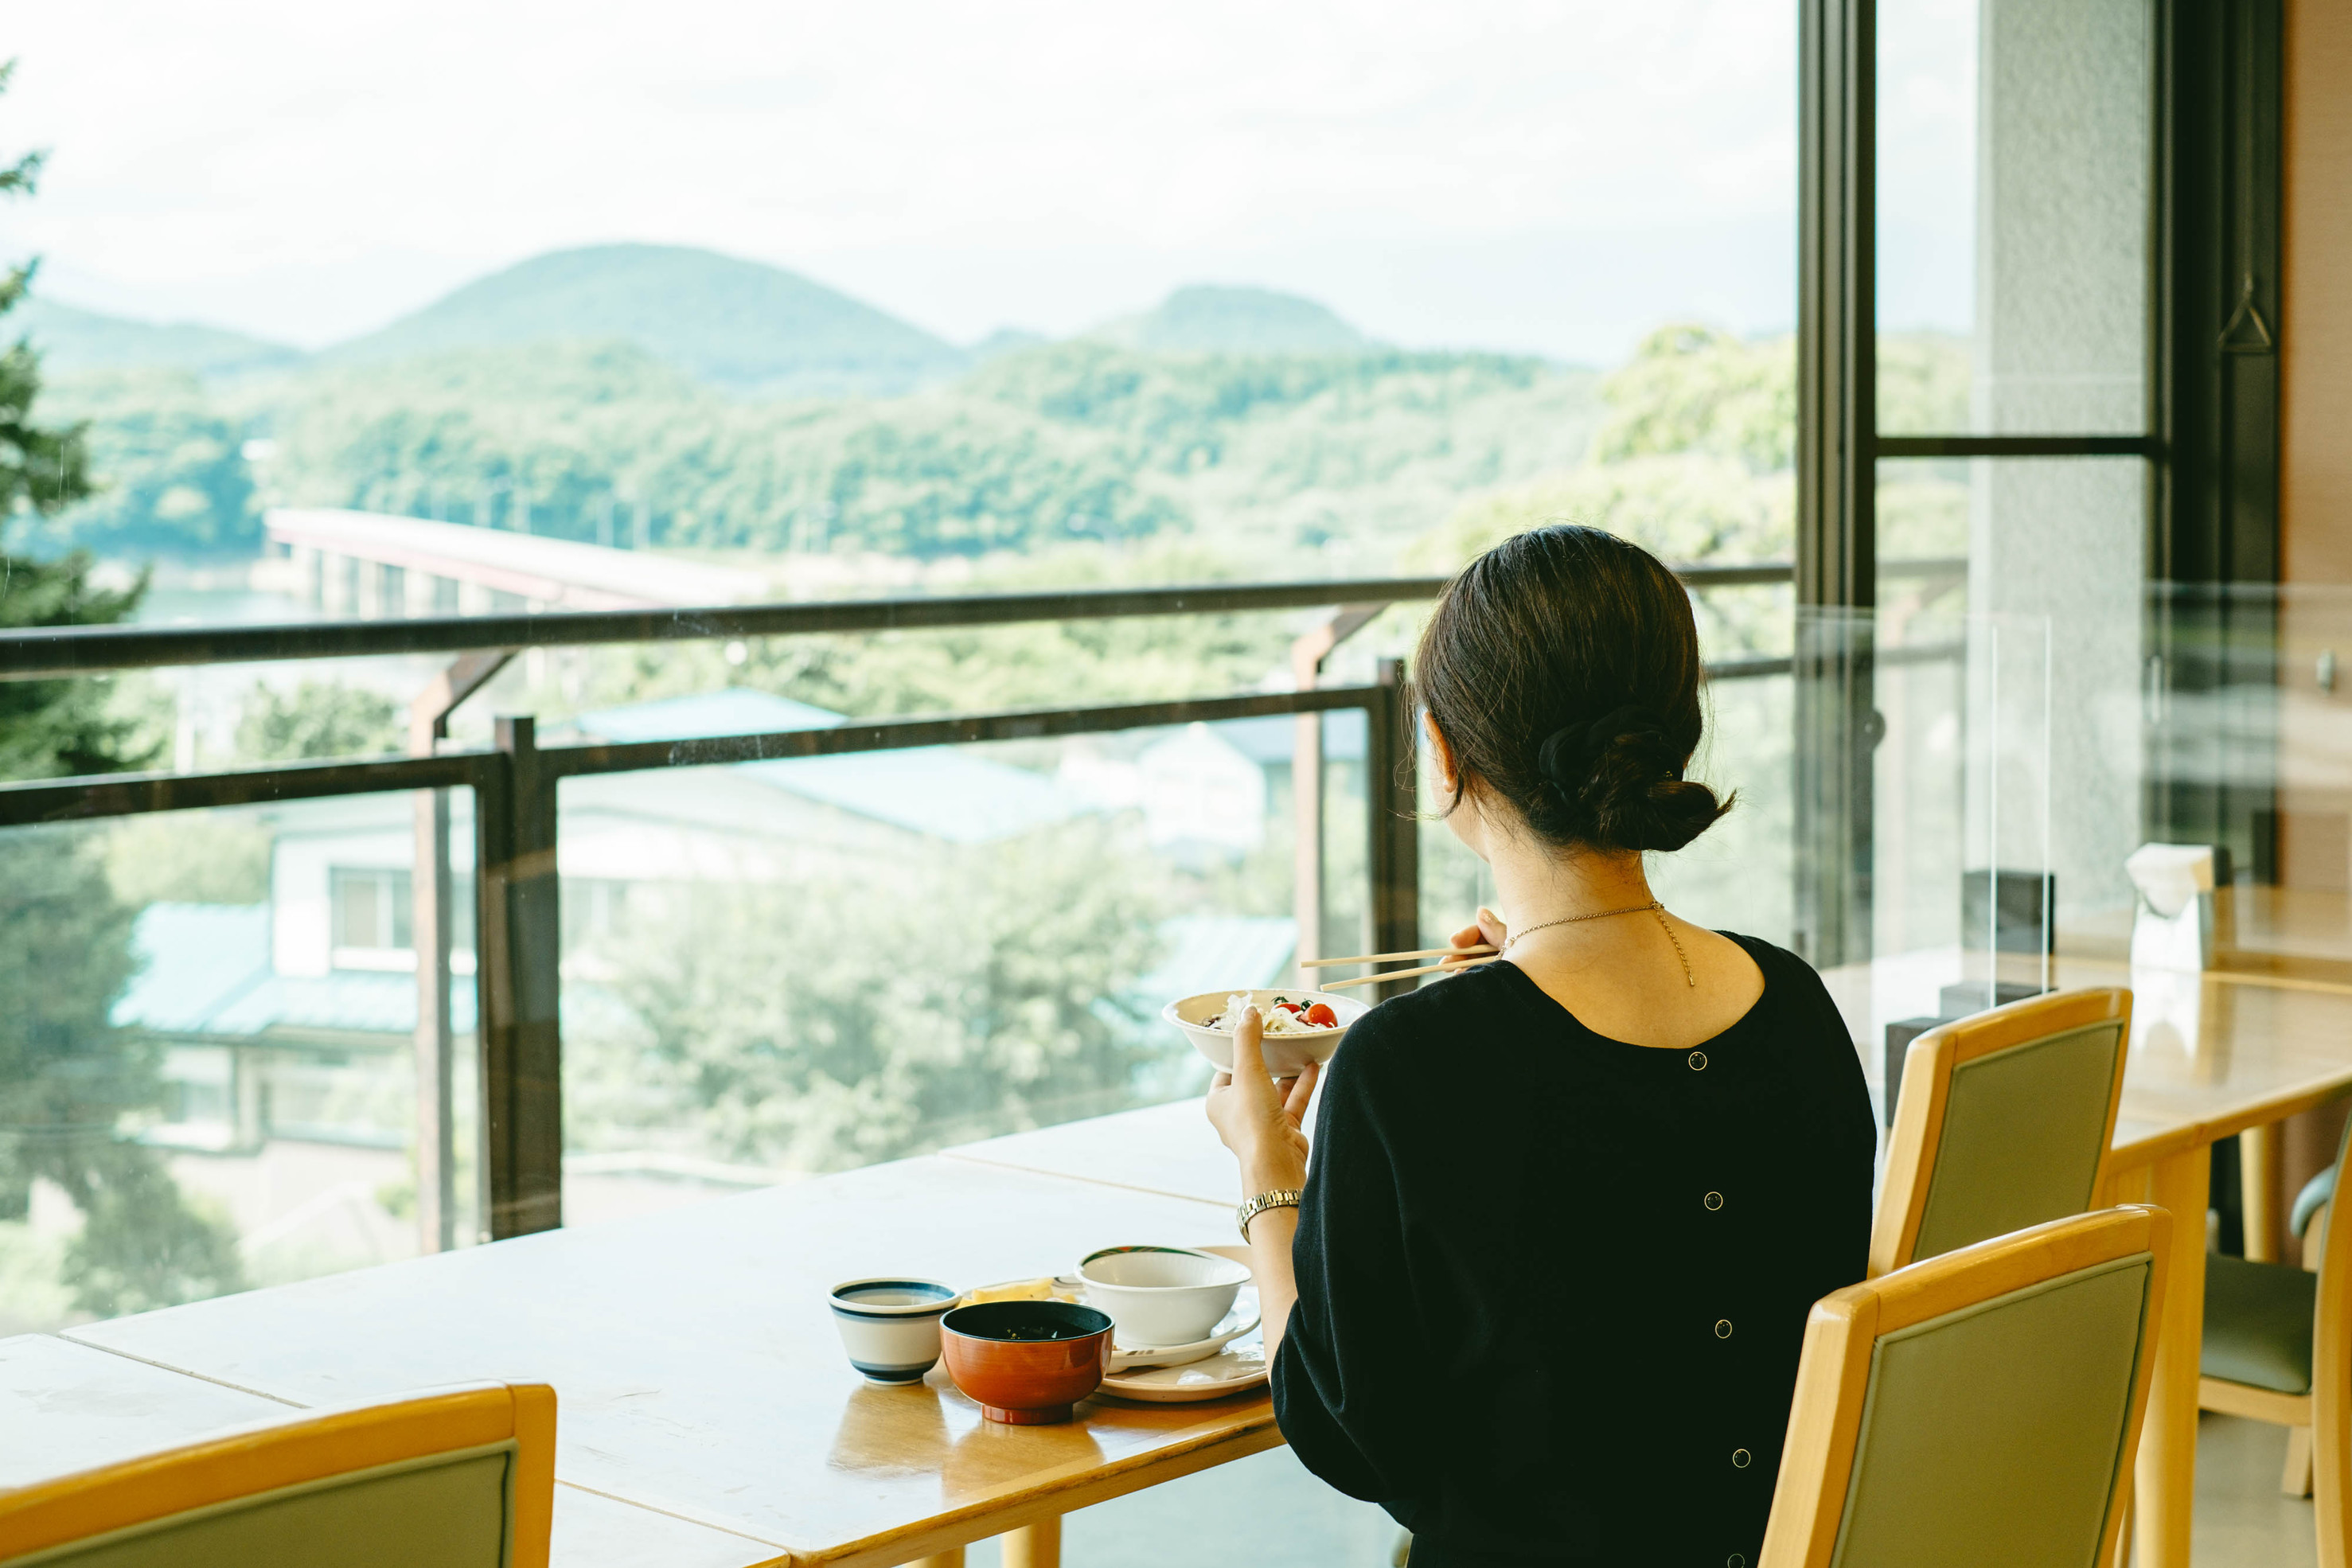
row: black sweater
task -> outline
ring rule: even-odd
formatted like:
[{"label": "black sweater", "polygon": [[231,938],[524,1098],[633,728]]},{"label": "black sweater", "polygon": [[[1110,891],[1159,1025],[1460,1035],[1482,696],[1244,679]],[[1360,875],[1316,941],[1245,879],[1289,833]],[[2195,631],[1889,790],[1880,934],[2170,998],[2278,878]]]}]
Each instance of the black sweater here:
[{"label": "black sweater", "polygon": [[1819,976],[1793,953],[1734,935],[1763,971],[1764,994],[1740,1021],[1694,1052],[1635,1047],[1590,1031],[1510,963],[1496,963],[1382,1004],[1351,1027],[1325,1083],[1295,1250],[1299,1298],[1272,1372],[1280,1429],[1305,1466],[1344,1492],[1379,1503],[1415,1534],[1413,1566],[1546,1562],[1719,1565],[1759,1562],[1810,1303],[1865,1274],[1876,1128],[1854,1047]]}]

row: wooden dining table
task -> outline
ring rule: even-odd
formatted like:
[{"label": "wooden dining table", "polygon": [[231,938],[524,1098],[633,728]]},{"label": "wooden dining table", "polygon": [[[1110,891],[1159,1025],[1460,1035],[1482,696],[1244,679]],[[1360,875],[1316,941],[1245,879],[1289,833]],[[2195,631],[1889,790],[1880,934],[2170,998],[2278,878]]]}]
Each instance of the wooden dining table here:
[{"label": "wooden dining table", "polygon": [[[0,1424],[0,1487],[149,1451],[227,1423],[482,1377],[551,1383],[560,1400],[553,1562],[561,1568],[750,1568],[768,1564],[952,1563],[969,1542],[1003,1535],[1007,1568],[1044,1568],[1056,1561],[1063,1513],[1279,1445],[1264,1390],[1202,1404],[1139,1404],[1097,1394],[1066,1426],[1008,1426],[986,1421],[938,1368],[919,1385],[870,1386],[846,1364],[824,1299],[840,1280],[890,1272],[970,1285],[1067,1271],[1087,1250],[1122,1243],[1219,1243],[1232,1238],[1230,1205],[972,1160],[927,1156],[722,1199],[0,1342],[0,1413],[16,1406],[37,1418]],[[69,1444],[45,1440],[54,1413],[88,1429]]]},{"label": "wooden dining table", "polygon": [[[940,1371],[908,1389],[866,1386],[843,1361],[823,1300],[833,1282],[898,1271],[967,1285],[1065,1270],[1087,1249],[1135,1240],[1200,1245],[1229,1239],[1236,1173],[1193,1100],[1002,1138],[745,1195],[0,1342],[0,1414],[14,1392],[90,1428],[71,1441],[10,1440],[26,1424],[0,1421],[0,1486],[162,1445],[222,1421],[485,1376],[551,1381],[560,1395],[555,1562],[563,1568],[753,1568],[753,1564],[952,1563],[965,1543],[1002,1534],[1008,1568],[1042,1568],[1057,1561],[1061,1514],[1280,1444],[1264,1393],[1194,1405],[1142,1405],[1097,1395],[1069,1426],[1012,1428],[987,1423]],[[2120,963],[2060,959],[2060,985],[2130,984],[2137,998],[2120,1119],[2105,1177],[2108,1201],[2153,1201],[2188,1217],[2208,1208],[2210,1145],[2352,1092],[2352,984],[2269,973],[2135,973]],[[2135,1487],[2137,1562],[2145,1568],[2189,1568],[2206,1226],[2181,1223]],[[1884,1024],[1930,1009],[1949,955],[1890,959],[1826,973],[1876,1090]],[[97,1397],[110,1377],[140,1397]]]}]

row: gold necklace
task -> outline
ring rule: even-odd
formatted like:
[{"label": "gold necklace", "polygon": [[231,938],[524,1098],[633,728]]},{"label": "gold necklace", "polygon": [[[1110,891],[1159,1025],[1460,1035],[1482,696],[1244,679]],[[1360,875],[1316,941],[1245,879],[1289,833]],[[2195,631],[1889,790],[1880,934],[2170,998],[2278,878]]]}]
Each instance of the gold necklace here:
[{"label": "gold necklace", "polygon": [[1662,901],[1654,900],[1646,903],[1604,911],[1562,917],[1527,927],[1511,934],[1503,946],[1504,955],[1524,937],[1536,931],[1568,923],[1576,923],[1646,911],[1656,912],[1662,929],[1667,936],[1685,973],[1686,985],[1696,988],[1696,979],[1687,960],[1686,954],[1665,916]]}]

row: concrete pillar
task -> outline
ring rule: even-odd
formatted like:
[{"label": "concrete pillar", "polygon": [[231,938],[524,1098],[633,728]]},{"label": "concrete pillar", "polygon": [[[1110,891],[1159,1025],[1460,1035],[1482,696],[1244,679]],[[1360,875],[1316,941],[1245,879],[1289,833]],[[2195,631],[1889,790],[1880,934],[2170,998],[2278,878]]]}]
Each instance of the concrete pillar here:
[{"label": "concrete pillar", "polygon": [[357,605],[356,575],[358,563],[351,558],[321,551],[320,554],[320,606],[329,615],[341,615],[352,612]]},{"label": "concrete pillar", "polygon": [[400,567],[376,562],[360,562],[358,568],[360,589],[358,611],[363,618],[396,618],[403,613],[405,598],[405,572]]},{"label": "concrete pillar", "polygon": [[294,544],[289,547],[289,557],[294,563],[298,580],[302,585],[300,591],[304,601],[315,608],[323,604],[323,561],[320,552],[307,545]]},{"label": "concrete pillar", "polygon": [[266,1141],[268,1132],[266,1075],[273,1053],[249,1047],[231,1047],[230,1096],[231,1147],[238,1151],[257,1151]]},{"label": "concrete pillar", "polygon": [[[2151,32],[2146,0],[1983,0],[1980,19],[1976,332],[1971,395],[1976,429],[1991,434],[2138,434],[2145,430]],[[2130,901],[2121,862],[2142,839],[2140,710],[2147,468],[2139,459],[2037,458],[1976,461],[1971,467],[1970,609],[2019,619],[1971,640],[1970,865],[2056,872],[2061,921]],[[1986,708],[1997,689],[2003,711],[1996,733]],[[2028,653],[2047,620],[2047,657]]]}]

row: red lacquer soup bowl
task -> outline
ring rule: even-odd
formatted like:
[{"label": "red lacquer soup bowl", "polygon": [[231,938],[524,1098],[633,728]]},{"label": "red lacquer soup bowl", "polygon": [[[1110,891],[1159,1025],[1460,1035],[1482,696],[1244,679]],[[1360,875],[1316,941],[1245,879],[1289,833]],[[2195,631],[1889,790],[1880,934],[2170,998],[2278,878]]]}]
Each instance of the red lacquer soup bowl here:
[{"label": "red lacquer soup bowl", "polygon": [[1070,1420],[1075,1403],[1096,1391],[1107,1370],[1113,1320],[1093,1308],[1054,1301],[1003,1301],[965,1306],[948,1312],[940,1321],[943,1359],[955,1386],[979,1405],[987,1419],[1011,1424],[1046,1424]]}]

